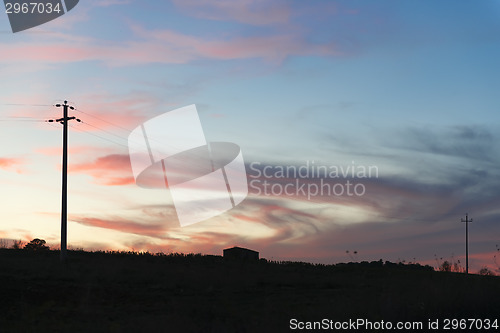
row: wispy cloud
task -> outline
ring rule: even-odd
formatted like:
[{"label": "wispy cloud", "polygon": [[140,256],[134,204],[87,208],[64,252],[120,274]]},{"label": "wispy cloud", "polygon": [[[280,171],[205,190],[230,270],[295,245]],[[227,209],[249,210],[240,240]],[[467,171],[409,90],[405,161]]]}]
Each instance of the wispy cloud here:
[{"label": "wispy cloud", "polygon": [[6,170],[9,171],[14,171],[18,173],[22,173],[22,171],[21,166],[25,163],[24,159],[18,158],[0,157],[0,169]]},{"label": "wispy cloud", "polygon": [[[304,197],[268,196],[251,194],[240,205],[219,217],[199,224],[193,228],[179,228],[176,219],[174,206],[139,206],[131,208],[141,216],[140,223],[128,218],[101,216],[80,216],[72,219],[86,225],[116,230],[137,235],[137,239],[124,241],[124,247],[137,250],[217,253],[223,248],[235,245],[245,246],[259,250],[262,256],[275,259],[306,260],[321,262],[335,262],[348,260],[345,250],[357,250],[360,254],[359,260],[408,260],[427,258],[425,263],[431,263],[434,254],[448,258],[462,249],[463,231],[459,222],[464,207],[468,207],[481,223],[474,236],[477,257],[474,265],[486,264],[494,243],[491,227],[499,215],[497,203],[500,198],[500,193],[473,201],[469,199],[468,188],[463,189],[449,185],[424,185],[410,179],[391,179],[379,178],[366,181],[367,195],[355,198],[321,196],[309,201]],[[257,235],[246,234],[245,230],[268,230]]]},{"label": "wispy cloud", "polygon": [[220,0],[212,1],[204,0],[200,1],[194,0],[174,0],[173,3],[187,15],[205,19],[223,21],[235,21],[248,24],[255,25],[283,24],[289,21],[291,14],[291,9],[289,5],[286,1],[279,0],[270,2],[265,0],[240,0],[234,1]]},{"label": "wispy cloud", "polygon": [[498,156],[497,154],[491,154],[491,152],[496,150],[495,140],[495,136],[486,126],[472,125],[458,125],[444,128],[427,128],[417,127],[407,128],[404,133],[399,133],[403,139],[397,143],[393,142],[392,146],[425,153],[429,153],[439,155],[452,156],[470,159],[478,159],[482,161],[490,161]]},{"label": "wispy cloud", "polygon": [[91,4],[96,7],[106,7],[116,5],[125,5],[129,4],[133,2],[133,0],[100,0],[96,1],[92,1]]}]

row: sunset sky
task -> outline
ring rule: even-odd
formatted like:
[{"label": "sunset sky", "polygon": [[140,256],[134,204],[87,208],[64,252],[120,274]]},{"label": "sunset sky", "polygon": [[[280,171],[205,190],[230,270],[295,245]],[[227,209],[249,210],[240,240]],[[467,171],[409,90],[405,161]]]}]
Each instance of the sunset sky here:
[{"label": "sunset sky", "polygon": [[[500,1],[352,1],[176,0],[170,1],[82,0],[73,10],[58,19],[26,31],[13,34],[6,14],[0,12],[0,181],[1,187],[0,238],[29,240],[37,237],[57,249],[60,236],[62,126],[43,121],[61,117],[61,109],[52,105],[66,99],[78,110],[70,112],[84,123],[71,123],[69,140],[68,243],[71,248],[222,254],[222,249],[236,245],[258,250],[265,259],[334,263],[355,260],[415,261],[436,266],[438,261],[459,260],[465,266],[465,225],[459,221],[467,213],[475,220],[470,225],[470,269],[475,272],[484,266],[499,269],[494,260],[500,240]],[[187,227],[180,227],[168,190],[141,188],[135,184],[127,148],[128,133],[145,121],[166,112],[195,103],[207,141],[233,142],[241,147],[249,181],[255,180],[247,198],[237,207],[221,215]],[[277,189],[288,184],[362,184],[364,195],[264,194],[263,180]],[[268,174],[281,168],[311,170],[321,165],[327,170],[372,167],[378,172],[365,177],[328,177],[309,173],[305,176]]]}]

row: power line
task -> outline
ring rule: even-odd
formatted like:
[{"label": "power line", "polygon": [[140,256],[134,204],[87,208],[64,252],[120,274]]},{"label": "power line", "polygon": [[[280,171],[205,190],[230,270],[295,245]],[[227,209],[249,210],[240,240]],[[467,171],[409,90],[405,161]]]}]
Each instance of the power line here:
[{"label": "power line", "polygon": [[116,138],[127,140],[127,139],[121,136],[111,132],[98,127],[88,123],[89,122],[81,122],[84,124],[88,126],[96,129],[106,133],[113,136],[118,137]]},{"label": "power line", "polygon": [[2,103],[4,104],[0,104],[0,105],[7,106],[26,106],[43,107],[52,106],[54,105],[42,104],[31,104],[13,103]]},{"label": "power line", "polygon": [[[83,133],[88,134],[101,139],[109,142],[123,147],[128,148],[129,147],[125,145],[96,134],[89,131],[87,131],[71,126],[73,128],[77,131]],[[78,122],[93,128],[99,131],[101,131],[118,138],[126,141],[127,139],[121,136],[111,132],[103,129],[84,121],[78,119]],[[128,132],[129,132],[129,130],[105,120],[98,117],[94,116],[87,112],[74,108],[74,110],[86,115],[119,128],[123,129]]]},{"label": "power line", "polygon": [[[119,138],[127,142],[133,141],[129,138],[131,134],[135,134],[137,137],[137,139],[143,139],[143,137],[138,135],[129,129],[109,121],[91,114],[89,112],[83,111],[79,109],[76,109],[76,111],[80,112],[90,117],[100,121],[108,124],[126,132],[129,137],[125,138],[119,135],[110,132],[101,128],[91,125],[87,123],[86,124],[97,129]],[[150,139],[153,141],[157,141],[158,140]],[[135,141],[135,143],[140,143],[137,141]]]},{"label": "power line", "polygon": [[8,117],[0,118],[0,121],[3,122],[14,122],[19,121],[44,122],[45,120],[41,118],[32,117],[16,116],[10,116]]},{"label": "power line", "polygon": [[[128,146],[125,145],[112,140],[110,140],[104,137],[91,132],[82,130],[83,129],[75,128],[76,131],[96,137],[114,144],[124,147],[128,149]],[[85,125],[88,125],[89,127],[89,124],[85,122],[81,122]],[[94,126],[93,126],[91,127],[96,127]]]},{"label": "power line", "polygon": [[33,119],[0,119],[0,122],[45,122],[45,120],[39,119],[41,120]]},{"label": "power line", "polygon": [[[143,144],[144,137],[140,134],[117,124],[102,118],[94,115],[88,112],[75,108],[74,110],[94,119],[112,126],[121,130],[127,133],[128,137],[124,137],[87,122],[81,121],[81,123],[119,139],[127,143],[123,144],[96,134],[89,132],[91,131],[84,132],[109,142],[129,149],[128,144],[133,143],[139,144]],[[153,137],[148,137],[148,141],[153,142],[160,143],[152,150],[160,155],[165,155],[167,151],[163,150],[176,146],[167,143],[163,141],[158,140]],[[163,149],[160,150],[157,148],[160,144]],[[131,137],[132,133],[136,137]]]},{"label": "power line", "polygon": [[[109,121],[93,115],[88,112],[79,109],[75,109],[75,110],[95,119],[120,129],[126,132],[130,136],[128,137],[124,137],[101,128],[88,123],[89,122],[81,122],[84,124],[108,134],[123,140],[128,143],[130,142],[135,143],[142,144],[142,142],[136,141],[130,138],[131,134],[136,134],[138,141],[139,139],[144,140],[143,136],[135,133],[126,128]],[[124,145],[111,140],[109,140],[97,135],[94,135],[101,138],[105,140],[119,145],[129,149],[128,145]],[[153,138],[148,138],[149,141],[154,141],[168,147],[169,145],[163,142],[158,141]],[[162,154],[164,152],[157,149],[154,149],[155,152]]]},{"label": "power line", "polygon": [[114,126],[123,130],[130,133],[130,130],[119,125],[113,123],[104,119],[100,118],[89,113],[81,110],[79,109],[74,109],[77,111],[95,119],[106,123],[110,125]]},{"label": "power line", "polygon": [[[91,113],[78,109],[74,109],[77,111],[90,117],[115,127],[126,132],[129,135],[133,132],[129,131],[131,130],[124,127],[104,119],[91,114]],[[111,135],[116,137],[127,142],[129,141],[129,138],[124,137],[119,135],[103,129],[88,123],[89,122],[84,122],[84,124]],[[106,140],[115,143],[114,141],[109,140],[105,139]],[[116,143],[120,145],[125,146],[123,144]],[[128,149],[128,146],[125,147]]]}]

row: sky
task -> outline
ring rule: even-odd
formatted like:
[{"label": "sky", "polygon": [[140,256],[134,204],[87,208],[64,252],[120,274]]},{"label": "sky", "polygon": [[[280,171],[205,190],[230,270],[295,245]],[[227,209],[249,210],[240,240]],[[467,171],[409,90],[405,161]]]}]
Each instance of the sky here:
[{"label": "sky", "polygon": [[[436,266],[445,260],[465,263],[465,213],[474,219],[469,225],[469,261],[472,272],[485,266],[500,272],[500,171],[500,130],[500,1],[464,2],[450,1],[352,1],[176,0],[172,1],[82,0],[74,9],[59,18],[29,30],[12,34],[7,15],[0,13],[0,175],[2,206],[0,213],[0,238],[15,240],[45,239],[52,248],[59,247],[60,233],[62,126],[44,121],[61,117],[61,109],[53,105],[67,99],[76,109],[70,113],[83,121],[72,123],[69,130],[68,241],[69,248],[220,254],[225,247],[242,246],[259,251],[261,256],[273,260],[295,260],[329,264],[348,261],[379,260],[414,262]],[[249,188],[247,199],[227,212],[195,224],[181,228],[168,189],[143,188],[134,183],[127,138],[136,127],[160,114],[195,103],[207,141],[231,142],[240,146],[245,163]]]}]

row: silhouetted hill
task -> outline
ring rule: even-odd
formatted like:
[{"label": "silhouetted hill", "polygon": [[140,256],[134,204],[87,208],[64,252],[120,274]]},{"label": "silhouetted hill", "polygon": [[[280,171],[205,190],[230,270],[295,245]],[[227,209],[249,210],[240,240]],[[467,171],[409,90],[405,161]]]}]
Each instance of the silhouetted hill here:
[{"label": "silhouetted hill", "polygon": [[360,319],[375,321],[421,321],[426,328],[429,319],[464,318],[499,319],[500,278],[496,277],[437,272],[428,267],[377,262],[330,265],[316,265],[292,262],[274,263],[264,261],[250,262],[227,261],[218,256],[186,255],[160,255],[69,251],[69,262],[60,264],[58,251],[31,253],[27,251],[2,249],[0,253],[0,332],[38,332],[42,330],[59,332],[289,332],[291,319],[304,322],[328,319],[339,322]]}]

